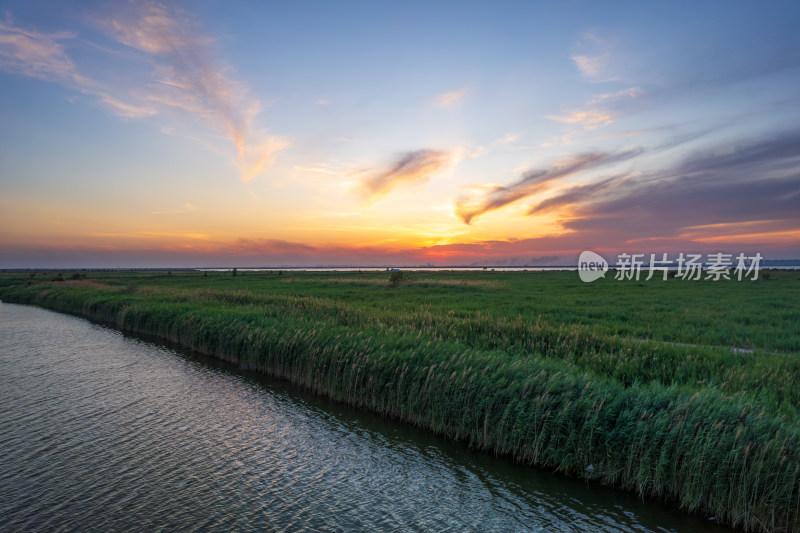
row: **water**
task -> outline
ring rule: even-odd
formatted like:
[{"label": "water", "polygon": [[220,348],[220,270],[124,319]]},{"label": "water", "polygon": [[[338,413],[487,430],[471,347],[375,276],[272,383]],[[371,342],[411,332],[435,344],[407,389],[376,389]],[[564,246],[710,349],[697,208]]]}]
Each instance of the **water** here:
[{"label": "water", "polygon": [[[490,271],[513,272],[573,271],[577,271],[577,266],[531,266],[509,267],[417,267],[394,267],[398,270],[420,272],[473,272]],[[263,268],[236,268],[241,272],[271,272],[283,270],[289,272],[385,272],[390,270],[386,267],[269,267]],[[230,272],[232,268],[201,268],[193,270],[213,272]]]},{"label": "water", "polygon": [[[406,267],[402,266],[396,268],[403,271],[424,272],[481,272],[486,271],[509,272],[544,272],[567,271],[578,271],[578,266],[534,266],[460,267]],[[264,267],[262,268],[236,268],[241,272],[273,272],[283,270],[289,272],[386,272],[388,267]],[[762,265],[759,270],[800,270],[800,265],[786,265],[766,266]],[[212,272],[230,272],[233,268],[197,268],[192,270]],[[678,266],[669,266],[668,270],[677,272]],[[645,263],[642,267],[643,272],[647,271],[649,263]],[[708,271],[707,264],[701,270]],[[616,266],[612,263],[612,269]]]},{"label": "water", "polygon": [[31,307],[0,304],[0,531],[236,530],[294,531],[724,531],[704,519],[689,517],[620,493],[570,480],[474,452],[411,427],[314,397],[283,383],[237,374],[225,366],[136,339],[76,318]]}]

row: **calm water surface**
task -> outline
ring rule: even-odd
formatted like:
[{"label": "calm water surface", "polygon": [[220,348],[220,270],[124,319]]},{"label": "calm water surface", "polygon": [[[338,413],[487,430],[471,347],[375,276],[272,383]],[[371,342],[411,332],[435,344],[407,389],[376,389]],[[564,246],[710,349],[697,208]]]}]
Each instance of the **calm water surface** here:
[{"label": "calm water surface", "polygon": [[288,531],[724,531],[705,520],[686,516],[614,491],[593,487],[471,451],[407,426],[317,398],[282,383],[236,373],[224,366],[130,337],[76,318],[31,307],[0,303],[0,531],[232,530]]}]

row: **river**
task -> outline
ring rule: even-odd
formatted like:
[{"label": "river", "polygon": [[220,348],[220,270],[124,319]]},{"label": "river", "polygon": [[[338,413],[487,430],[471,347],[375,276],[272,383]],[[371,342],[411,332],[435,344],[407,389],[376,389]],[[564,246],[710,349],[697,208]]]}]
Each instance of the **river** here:
[{"label": "river", "polygon": [[0,303],[0,531],[129,531],[178,530],[315,532],[320,531],[579,531],[726,531],[707,520],[688,516],[626,494],[558,476],[476,452],[406,425],[313,396],[285,383],[235,371],[226,365],[137,339],[81,319],[27,306]]}]

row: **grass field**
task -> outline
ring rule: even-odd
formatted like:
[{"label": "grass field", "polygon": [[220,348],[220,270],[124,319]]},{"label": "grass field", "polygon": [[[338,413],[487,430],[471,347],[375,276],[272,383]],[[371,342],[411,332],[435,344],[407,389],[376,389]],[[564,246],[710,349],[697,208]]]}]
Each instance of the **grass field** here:
[{"label": "grass field", "polygon": [[759,281],[615,281],[609,277],[586,285],[572,272],[418,272],[394,288],[386,272],[192,272],[86,272],[81,275],[46,273],[5,273],[0,276],[0,299],[6,302],[29,303],[90,318],[135,333],[150,335],[272,375],[282,377],[336,399],[404,420],[487,451],[507,455],[521,462],[637,492],[751,531],[800,531],[800,283],[797,272],[775,271]]}]

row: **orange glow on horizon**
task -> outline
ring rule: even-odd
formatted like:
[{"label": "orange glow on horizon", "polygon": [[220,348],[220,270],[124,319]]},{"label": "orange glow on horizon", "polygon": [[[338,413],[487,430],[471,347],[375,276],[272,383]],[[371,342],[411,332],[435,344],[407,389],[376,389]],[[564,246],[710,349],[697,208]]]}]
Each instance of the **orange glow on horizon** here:
[{"label": "orange glow on horizon", "polygon": [[800,230],[788,230],[786,231],[781,231],[757,233],[752,233],[703,237],[694,237],[694,241],[706,243],[714,243],[718,242],[731,243],[744,243],[748,244],[757,243],[766,243],[775,244],[780,243],[800,245]]}]

